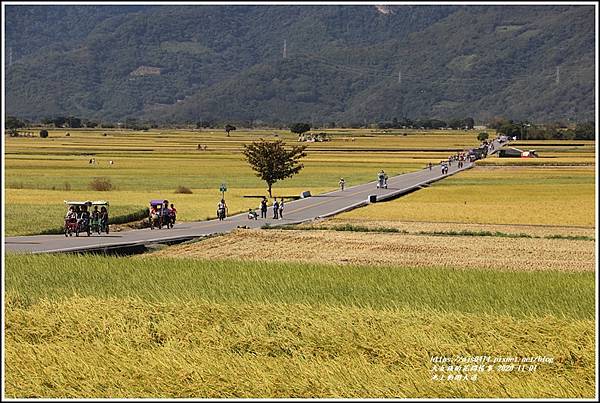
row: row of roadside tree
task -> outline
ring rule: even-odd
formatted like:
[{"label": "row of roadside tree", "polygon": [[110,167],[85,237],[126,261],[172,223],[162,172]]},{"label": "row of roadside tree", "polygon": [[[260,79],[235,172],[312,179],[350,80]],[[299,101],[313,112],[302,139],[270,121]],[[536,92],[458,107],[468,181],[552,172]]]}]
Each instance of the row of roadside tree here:
[{"label": "row of roadside tree", "polygon": [[[591,121],[568,124],[559,122],[545,123],[534,123],[527,121],[516,121],[503,118],[495,118],[486,123],[488,129],[494,129],[498,133],[521,139],[538,140],[550,139],[581,140],[595,140],[595,123]],[[161,125],[150,122],[141,122],[137,119],[131,118],[121,122],[99,122],[72,116],[68,117],[60,116],[43,119],[39,122],[33,122],[12,116],[6,116],[6,130],[15,130],[20,128],[37,126],[63,128],[116,128],[134,130],[145,130],[162,127],[209,129],[224,129],[229,136],[229,131],[236,130],[235,126],[228,124],[223,125],[204,120],[189,124]],[[469,130],[473,129],[475,124],[474,119],[469,117],[461,119],[452,119],[447,122],[439,119],[421,119],[413,120],[406,118],[399,119],[395,118],[390,121],[361,125],[360,128],[395,129],[464,129]],[[287,125],[293,133],[303,133],[312,129],[329,128],[337,127],[334,122],[323,127],[312,127],[311,123],[298,122]],[[245,124],[239,126],[247,128],[253,128],[253,126]]]}]

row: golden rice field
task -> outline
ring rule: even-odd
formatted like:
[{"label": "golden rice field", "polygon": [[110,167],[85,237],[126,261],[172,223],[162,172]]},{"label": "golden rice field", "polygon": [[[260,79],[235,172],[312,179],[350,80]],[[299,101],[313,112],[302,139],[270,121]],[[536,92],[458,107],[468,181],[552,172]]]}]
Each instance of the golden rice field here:
[{"label": "golden rice field", "polygon": [[[134,257],[13,255],[5,256],[5,392],[7,397],[80,398],[594,398],[595,390],[595,158],[593,142],[551,141],[565,146],[528,142],[519,148],[536,149],[543,156],[535,160],[488,158],[472,169],[390,202],[380,203],[291,229],[237,230],[230,234],[161,249],[153,253]],[[227,182],[229,209],[242,211],[257,203],[244,195],[264,194],[264,188],[238,155],[242,144],[261,137],[294,143],[295,137],[281,130],[224,133],[205,131],[102,132],[56,130],[47,139],[6,138],[6,234],[19,234],[62,221],[62,201],[67,198],[109,199],[117,212],[145,206],[150,198],[167,198],[175,203],[181,220],[199,220],[213,217],[220,182]],[[348,185],[369,181],[381,167],[392,174],[412,171],[448,156],[453,150],[476,146],[476,132],[420,132],[400,130],[385,134],[370,130],[328,130],[334,141],[310,144],[304,170],[299,176],[275,185],[275,196],[332,190],[342,174]],[[477,379],[440,380],[432,356],[551,357],[531,371],[509,370],[499,363],[477,374]],[[88,182],[96,176],[110,177],[117,190],[98,192],[87,189]],[[174,194],[177,185],[189,186],[194,194]],[[101,163],[97,167],[87,164],[92,155]],[[197,151],[198,143],[209,146],[207,151]],[[474,375],[462,367],[460,375]]]},{"label": "golden rice field", "polygon": [[[75,296],[58,301],[43,300],[27,309],[15,308],[7,311],[6,350],[6,397],[89,398],[191,397],[218,398],[248,398],[264,396],[275,398],[318,398],[519,397],[592,397],[594,392],[594,321],[542,317],[522,319],[481,314],[443,313],[421,309],[381,310],[354,307],[316,306],[297,304],[223,304],[204,302],[151,303],[135,299],[85,298]],[[552,363],[540,363],[534,372],[502,372],[500,363],[492,364],[493,371],[472,372],[470,367],[453,373],[464,374],[467,380],[434,380],[436,366],[431,361],[433,356],[478,355],[483,353],[495,357],[552,357]]]},{"label": "golden rice field", "polygon": [[[241,146],[259,138],[272,140],[283,139],[290,145],[297,144],[297,137],[286,130],[258,130],[233,132],[229,138],[221,131],[189,131],[183,130],[138,132],[111,130],[69,130],[70,137],[65,136],[67,129],[51,130],[48,139],[9,137],[5,138],[5,186],[7,206],[10,210],[6,216],[7,235],[23,235],[61,226],[64,213],[63,200],[107,200],[120,211],[131,212],[146,207],[150,199],[165,198],[174,203],[181,221],[201,220],[215,216],[215,208],[221,196],[219,189],[222,182],[228,184],[226,198],[231,211],[244,211],[257,205],[257,200],[242,197],[266,195],[266,185],[258,179],[242,158]],[[475,132],[448,131],[427,133],[408,131],[406,136],[399,134],[379,134],[369,130],[339,130],[326,130],[333,137],[331,142],[308,143],[308,155],[304,162],[305,167],[301,173],[274,186],[274,197],[296,196],[308,189],[314,194],[337,188],[338,179],[343,175],[348,185],[370,181],[381,168],[394,175],[423,168],[426,163],[448,157],[452,150],[468,148],[477,144]],[[89,184],[95,178],[108,178],[115,187],[107,192],[91,190]],[[188,187],[193,194],[175,194],[178,185]],[[208,149],[199,151],[198,145]],[[94,157],[96,164],[88,163]]]},{"label": "golden rice field", "polygon": [[449,222],[485,224],[577,226],[593,229],[595,225],[595,169],[591,167],[477,167],[434,184],[430,187],[390,202],[380,204],[376,204],[339,215],[333,221],[356,220],[373,221],[371,220],[431,222]]},{"label": "golden rice field", "polygon": [[[297,144],[295,136],[285,130],[258,130],[233,132],[230,137],[219,131],[198,131],[184,130],[136,132],[113,130],[80,130],[59,129],[50,131],[50,138],[6,138],[5,160],[6,228],[6,235],[24,235],[61,227],[64,213],[63,200],[107,199],[119,213],[131,213],[145,207],[151,198],[166,198],[176,205],[181,221],[202,220],[215,216],[215,207],[220,197],[219,188],[221,183],[227,183],[226,199],[232,211],[244,211],[256,205],[257,200],[242,197],[266,195],[266,188],[245,163],[240,153],[242,145],[258,138],[283,139],[290,144]],[[331,135],[332,141],[320,143],[305,143],[309,147],[304,169],[299,175],[274,185],[274,196],[296,196],[306,189],[315,194],[336,188],[339,177],[343,176],[348,186],[372,180],[375,172],[383,168],[392,175],[418,170],[430,162],[436,162],[459,150],[477,146],[476,132],[452,131],[425,132],[404,130],[383,134],[376,130],[356,129],[324,130]],[[559,160],[566,164],[588,163],[594,159],[593,142],[571,141],[561,149],[553,145],[552,151],[560,156],[535,159],[536,163]],[[92,191],[88,185],[95,178],[108,178],[115,188],[108,192]],[[524,160],[489,158],[478,163],[531,163]],[[175,194],[178,186],[189,187],[193,194]],[[457,221],[470,221],[473,210]],[[198,151],[198,145],[206,146],[207,150]],[[92,157],[98,164],[88,164]],[[413,217],[414,211],[406,212]]]},{"label": "golden rice field", "polygon": [[175,246],[154,253],[149,256],[179,257],[209,259],[239,259],[263,261],[291,261],[321,263],[382,265],[393,265],[405,268],[418,267],[439,267],[463,269],[525,270],[579,271],[595,271],[595,242],[587,240],[539,239],[522,238],[518,239],[474,236],[465,237],[455,236],[437,236],[329,231],[325,230],[311,231],[269,230],[237,230],[232,233],[191,244]]}]

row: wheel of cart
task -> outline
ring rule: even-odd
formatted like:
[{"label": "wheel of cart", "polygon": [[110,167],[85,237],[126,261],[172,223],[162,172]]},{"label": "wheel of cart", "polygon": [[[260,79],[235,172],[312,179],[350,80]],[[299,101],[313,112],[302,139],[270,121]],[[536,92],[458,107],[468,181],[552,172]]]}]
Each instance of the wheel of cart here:
[{"label": "wheel of cart", "polygon": [[64,233],[66,237],[71,236],[76,230],[77,224],[77,220],[74,218],[66,218],[64,224]]},{"label": "wheel of cart", "polygon": [[101,226],[99,217],[92,217],[92,218],[90,222],[90,228],[93,233],[97,233],[99,236],[101,232],[100,230]]}]

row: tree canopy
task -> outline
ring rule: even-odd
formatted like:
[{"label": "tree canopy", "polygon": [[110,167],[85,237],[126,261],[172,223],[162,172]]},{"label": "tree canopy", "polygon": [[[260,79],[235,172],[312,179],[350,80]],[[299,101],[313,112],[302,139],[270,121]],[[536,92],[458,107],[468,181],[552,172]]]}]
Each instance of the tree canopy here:
[{"label": "tree canopy", "polygon": [[228,124],[224,126],[224,128],[227,134],[228,137],[230,132],[231,131],[235,131],[236,129],[236,127],[232,125]]},{"label": "tree canopy", "polygon": [[292,133],[301,134],[306,132],[310,130],[311,129],[311,125],[307,123],[295,123],[290,125],[290,130]]},{"label": "tree canopy", "polygon": [[300,163],[300,159],[306,156],[305,150],[307,146],[294,146],[289,150],[285,150],[285,144],[281,139],[273,142],[261,139],[259,141],[244,145],[243,154],[245,158],[258,177],[265,181],[268,187],[269,196],[272,197],[272,186],[278,181],[292,176],[300,172],[304,165]]}]

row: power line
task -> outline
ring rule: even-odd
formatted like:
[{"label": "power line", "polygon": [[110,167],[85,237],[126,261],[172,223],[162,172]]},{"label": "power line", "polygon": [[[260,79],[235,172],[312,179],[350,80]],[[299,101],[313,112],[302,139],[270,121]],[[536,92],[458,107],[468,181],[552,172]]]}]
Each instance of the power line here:
[{"label": "power line", "polygon": [[364,66],[354,66],[344,65],[331,61],[325,59],[319,56],[315,55],[306,54],[302,54],[301,56],[318,62],[324,64],[332,65],[333,66],[362,73],[369,73],[387,75],[394,75],[392,71],[377,69],[372,68]]},{"label": "power line", "polygon": [[[398,84],[402,84],[402,79],[406,79],[412,81],[426,81],[435,80],[435,77],[428,77],[420,75],[408,74],[398,70],[398,75],[391,71],[362,66],[341,64],[313,54],[302,54],[300,56],[318,63],[326,67],[359,75],[383,78],[393,78],[398,80]],[[530,74],[526,74],[514,75],[509,78],[500,78],[492,72],[485,75],[458,77],[448,77],[443,79],[442,82],[460,82],[467,83],[471,82],[476,83],[487,82],[496,84],[499,83],[508,83],[517,82],[521,80],[532,80],[537,79],[548,80],[554,78],[557,84],[559,84],[560,76],[560,71],[558,67],[555,73],[545,70]],[[579,72],[592,72],[591,68],[576,66],[568,70],[574,73]]]}]

